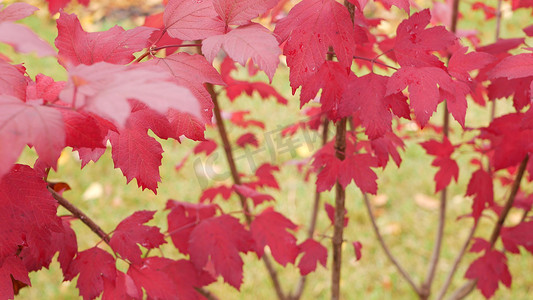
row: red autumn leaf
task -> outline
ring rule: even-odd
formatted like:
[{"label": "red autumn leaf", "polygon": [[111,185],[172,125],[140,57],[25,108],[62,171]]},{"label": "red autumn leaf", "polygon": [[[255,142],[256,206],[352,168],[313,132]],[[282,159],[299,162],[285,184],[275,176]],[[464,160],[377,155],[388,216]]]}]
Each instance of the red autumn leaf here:
[{"label": "red autumn leaf", "polygon": [[305,83],[303,83],[300,98],[300,107],[314,98],[321,88],[322,92],[320,98],[321,108],[323,113],[328,113],[328,117],[334,121],[340,117],[337,113],[340,109],[339,104],[349,81],[349,70],[344,67],[338,62],[326,61],[315,74],[309,76]]},{"label": "red autumn leaf", "polygon": [[267,194],[260,193],[253,189],[245,185],[233,185],[233,188],[241,195],[252,200],[255,206],[256,206],[266,201],[274,201],[275,199],[271,195]]},{"label": "red autumn leaf", "polygon": [[66,87],[60,95],[61,101],[71,104],[76,108],[82,108],[109,120],[116,122],[120,126],[124,126],[131,110],[128,99],[135,99],[146,104],[151,108],[162,114],[166,113],[171,108],[200,117],[200,110],[198,102],[189,90],[170,81],[169,75],[159,71],[159,69],[152,66],[123,66],[111,64],[104,62],[100,62],[89,66],[81,65],[69,69],[69,80]]},{"label": "red autumn leaf", "polygon": [[77,149],[86,147],[91,149],[98,148],[106,148],[105,139],[109,130],[102,128],[100,121],[89,114],[72,110],[62,109],[61,112],[65,125],[66,145]]},{"label": "red autumn leaf", "polygon": [[318,242],[312,239],[308,239],[299,245],[299,252],[304,254],[303,255],[298,264],[298,268],[300,269],[300,275],[304,276],[312,272],[316,269],[318,262],[322,264],[325,268],[327,263],[327,255],[328,253],[327,248]]},{"label": "red autumn leaf", "polygon": [[269,246],[273,257],[277,262],[284,266],[288,263],[294,263],[299,251],[294,235],[288,232],[288,230],[294,230],[298,227],[293,222],[281,214],[269,207],[255,217],[250,226],[250,230],[255,241],[255,250],[259,257],[262,257],[264,253],[264,247]]},{"label": "red autumn leaf", "polygon": [[41,74],[37,74],[35,78],[35,82],[30,82],[27,87],[26,96],[28,100],[42,99],[46,102],[54,102],[58,100],[59,95],[61,91],[65,86],[66,82],[62,81],[55,82],[51,77]]},{"label": "red autumn leaf", "polygon": [[181,253],[187,254],[189,250],[189,246],[190,234],[198,223],[205,219],[211,218],[216,214],[217,206],[212,204],[193,204],[185,202],[178,202],[170,199],[167,203],[166,208],[171,210],[167,217],[169,234],[174,245]]},{"label": "red autumn leaf", "polygon": [[245,116],[249,114],[251,112],[249,111],[235,111],[230,114],[229,118],[232,123],[238,126],[243,128],[247,128],[250,126],[254,126],[258,127],[262,129],[266,129],[264,123],[256,120],[245,120]]},{"label": "red autumn leaf", "polygon": [[401,9],[405,10],[405,12],[409,13],[410,11],[410,5],[409,0],[375,0],[379,2],[381,2],[388,10],[393,5]]},{"label": "red autumn leaf", "polygon": [[224,200],[228,200],[233,192],[233,188],[225,185],[221,185],[214,187],[208,188],[203,191],[199,201],[202,203],[207,202],[212,203],[214,200],[216,196],[221,195]]},{"label": "red autumn leaf", "polygon": [[523,38],[513,38],[509,39],[499,39],[494,43],[485,46],[479,47],[475,51],[481,52],[485,52],[494,55],[503,54],[501,53],[506,53],[511,50],[516,48],[522,44],[523,44],[525,39]]},{"label": "red autumn leaf", "polygon": [[356,154],[354,155],[349,155],[342,161],[339,172],[338,181],[344,189],[353,180],[356,185],[365,193],[376,194],[377,192],[377,175],[369,167],[378,167],[378,163],[377,159],[369,154]]},{"label": "red autumn leaf", "polygon": [[227,82],[229,84],[226,88],[226,94],[230,100],[234,100],[244,92],[249,96],[252,97],[255,90],[263,100],[269,99],[270,97],[274,97],[278,103],[285,105],[288,103],[287,99],[277,92],[272,86],[267,84],[263,82],[252,82],[236,80],[231,79],[231,81]]},{"label": "red autumn leaf", "polygon": [[46,106],[39,105],[33,102],[27,103],[8,95],[0,95],[0,144],[9,146],[0,148],[0,176],[6,174],[17,160],[23,148],[28,144],[33,145],[42,162],[46,164],[46,166],[55,168],[61,152],[65,145],[65,130],[63,120],[60,112],[54,108]]},{"label": "red autumn leaf", "polygon": [[212,1],[169,0],[164,13],[164,24],[170,36],[176,38],[183,40],[191,40],[204,39],[210,36],[217,35],[225,33],[225,23],[217,17],[217,13],[214,9]]},{"label": "red autumn leaf", "polygon": [[437,106],[440,101],[440,95],[439,88],[454,94],[456,89],[453,82],[447,73],[442,69],[434,67],[424,67],[420,68],[410,67],[402,67],[399,71],[395,72],[389,80],[386,93],[387,96],[400,92],[408,86],[410,105],[413,110],[415,115],[422,126],[425,126],[431,116],[436,110]]},{"label": "red autumn leaf", "polygon": [[431,140],[426,142],[420,143],[424,148],[428,154],[436,156],[432,163],[432,165],[439,168],[439,170],[435,176],[436,187],[435,191],[436,193],[448,186],[452,178],[455,178],[456,183],[458,179],[459,167],[455,161],[449,157],[453,154],[455,147],[449,142],[448,138],[444,138],[442,143],[435,140]]},{"label": "red autumn leaf", "polygon": [[40,56],[56,56],[56,51],[52,48],[50,44],[39,37],[29,28],[21,24],[10,22],[0,22],[0,43],[5,43],[11,45],[17,52],[26,53],[34,52]]},{"label": "red autumn leaf", "polygon": [[356,241],[352,243],[356,257],[356,261],[360,260],[362,256],[361,250],[363,246],[362,245],[359,241]]},{"label": "red autumn leaf", "polygon": [[475,220],[477,221],[481,215],[486,206],[491,206],[494,204],[493,197],[493,183],[491,175],[482,169],[478,169],[472,176],[468,185],[467,190],[466,196],[474,196],[472,207],[473,212],[472,213]]},{"label": "red autumn leaf", "polygon": [[526,33],[526,35],[530,37],[533,36],[533,25],[531,25],[523,29],[524,33]]},{"label": "red autumn leaf", "polygon": [[337,181],[337,178],[340,171],[341,161],[333,155],[328,155],[323,157],[323,159],[313,161],[313,166],[316,168],[323,166],[323,167],[317,175],[316,184],[317,188],[317,192],[323,192],[330,189],[334,186]]},{"label": "red autumn leaf", "polygon": [[104,277],[104,289],[102,297],[103,300],[126,299],[142,299],[143,294],[141,289],[137,287],[131,276],[120,271],[116,270],[116,276],[115,280],[111,280]]},{"label": "red autumn leaf", "polygon": [[496,15],[496,10],[494,7],[484,4],[486,3],[480,2],[474,2],[471,7],[472,7],[472,10],[482,10],[485,16],[485,20],[489,20],[495,17]]},{"label": "red autumn leaf", "polygon": [[156,211],[138,211],[125,219],[116,227],[109,243],[113,250],[123,258],[128,260],[135,264],[142,264],[141,251],[137,245],[138,244],[148,249],[153,249],[165,243],[164,236],[159,231],[158,227],[142,225],[152,219]]},{"label": "red autumn leaf", "polygon": [[203,152],[207,156],[214,152],[215,151],[217,147],[217,143],[215,141],[211,140],[206,140],[199,143],[199,144],[195,146],[193,150],[194,154],[202,153]]},{"label": "red autumn leaf", "polygon": [[280,171],[279,167],[271,165],[272,164],[265,163],[260,166],[260,167],[256,169],[255,174],[255,175],[258,179],[258,180],[252,184],[257,185],[263,187],[268,186],[279,190],[280,188],[276,179],[273,175],[272,173],[274,172],[278,172]]},{"label": "red autumn leaf", "polygon": [[215,275],[222,275],[224,281],[237,289],[241,286],[243,278],[243,261],[239,254],[240,252],[245,253],[253,249],[253,241],[251,235],[237,219],[228,215],[222,215],[222,216],[205,219],[193,229],[189,242],[189,247],[188,251],[191,257],[191,261],[198,269],[202,269],[207,265],[210,260],[213,263]]},{"label": "red autumn leaf", "polygon": [[20,281],[27,285],[31,285],[29,275],[28,277],[28,272],[25,267],[20,258],[14,255],[9,256],[2,258],[2,264],[0,264],[0,297],[3,299],[14,299],[14,288],[12,278],[16,280]]},{"label": "red autumn leaf", "polygon": [[13,96],[23,100],[26,98],[26,94],[27,82],[26,78],[21,70],[10,64],[0,59],[0,76],[3,80],[0,80],[0,94]]},{"label": "red autumn leaf", "polygon": [[236,144],[240,147],[245,149],[246,145],[251,145],[256,147],[256,149],[259,145],[259,143],[257,139],[253,133],[246,133],[242,135],[236,140]]},{"label": "red autumn leaf", "polygon": [[340,110],[343,117],[354,113],[358,113],[359,118],[366,129],[365,132],[370,139],[373,140],[382,137],[386,133],[391,131],[392,117],[389,107],[390,98],[395,97],[392,95],[386,98],[385,95],[387,83],[389,78],[384,76],[378,75],[374,73],[370,73],[362,77],[351,77],[343,94],[340,106]]},{"label": "red autumn leaf", "polygon": [[522,246],[531,253],[533,253],[533,220],[528,222],[523,222],[515,226],[511,227],[503,227],[500,234],[503,244],[506,250],[512,253],[519,254],[520,252],[518,246]]},{"label": "red autumn leaf", "polygon": [[80,294],[84,299],[93,299],[99,296],[102,292],[104,288],[104,278],[108,280],[114,280],[116,277],[116,273],[115,260],[111,254],[97,247],[94,247],[87,250],[78,253],[78,254],[70,266],[69,274],[72,274],[72,277],[65,277],[66,280],[70,280],[78,274],[79,274],[76,285],[79,290]]},{"label": "red autumn leaf", "polygon": [[[334,221],[335,209],[332,205],[328,203],[324,203],[324,206],[328,217],[332,225],[334,224]],[[347,216],[347,211],[348,210],[344,209],[344,227],[347,227],[349,220]]]},{"label": "red autumn leaf", "polygon": [[533,76],[533,53],[523,53],[507,57],[500,62],[490,71],[488,75],[490,79],[493,79],[503,77],[510,79],[521,78],[526,77]]},{"label": "red autumn leaf", "polygon": [[244,25],[249,23],[251,19],[253,19],[264,13],[275,6],[279,0],[244,1],[226,0],[212,0],[213,6],[215,10],[224,22],[228,25]]},{"label": "red autumn leaf", "polygon": [[276,39],[269,30],[259,24],[254,23],[249,25],[239,27],[225,34],[208,37],[202,43],[202,52],[209,62],[213,62],[220,49],[223,49],[231,59],[245,66],[250,58],[260,69],[264,71],[271,81],[279,63],[279,55],[282,53],[278,46]]},{"label": "red autumn leaf", "polygon": [[389,132],[382,137],[371,141],[371,146],[375,156],[378,160],[378,166],[383,168],[387,165],[390,155],[398,167],[399,167],[402,161],[401,157],[398,151],[398,148],[403,150],[405,145],[401,139],[392,132]]},{"label": "red autumn leaf", "polygon": [[495,150],[491,158],[491,162],[496,171],[505,168],[516,165],[521,162],[528,153],[533,151],[533,129],[526,128],[522,128],[522,123],[525,115],[521,113],[513,113],[494,119],[492,123],[487,127],[481,129],[480,139],[488,139],[491,143],[491,149]]},{"label": "red autumn leaf", "polygon": [[52,236],[52,245],[54,245],[58,248],[59,252],[57,259],[59,263],[65,277],[67,276],[69,269],[74,257],[78,252],[78,247],[76,235],[74,231],[71,227],[69,222],[64,219],[62,221],[63,228],[63,232],[59,233],[54,233]]},{"label": "red autumn leaf", "polygon": [[348,70],[351,65],[355,51],[355,40],[354,27],[347,9],[342,4],[332,0],[311,0],[301,2],[292,8],[287,17],[278,21],[274,32],[278,37],[280,43],[287,41],[283,51],[290,69],[290,83],[294,94],[298,87],[305,83],[307,79],[318,71],[320,67],[326,60],[326,55],[329,46],[332,46],[341,65]]},{"label": "red autumn leaf", "polygon": [[466,53],[468,47],[463,47],[456,50],[451,57],[448,64],[448,70],[449,74],[460,80],[467,82],[472,80],[468,72],[476,69],[480,69],[493,62],[495,58],[491,55],[487,53],[483,52],[474,52]]},{"label": "red autumn leaf", "polygon": [[429,23],[431,18],[429,8],[412,15],[409,19],[404,20],[398,27],[396,41],[394,47],[394,54],[399,64],[403,67],[443,67],[443,63],[434,55],[430,52],[445,50],[456,41],[455,35],[446,30],[444,26],[436,26],[425,29]]},{"label": "red autumn leaf", "polygon": [[134,59],[133,53],[141,50],[148,46],[148,39],[155,29],[148,27],[137,27],[133,29],[125,31],[122,27],[116,26],[106,31],[89,33],[84,31],[76,15],[61,12],[59,19],[57,21],[58,33],[55,44],[59,51],[60,62],[65,66],[83,64],[90,65],[99,62],[106,62],[116,64],[126,64],[130,62]]},{"label": "red autumn leaf", "polygon": [[510,287],[512,280],[511,275],[507,266],[507,259],[505,255],[499,251],[495,250],[489,250],[482,256],[474,261],[469,267],[465,274],[465,278],[477,280],[477,287],[486,298],[492,297],[498,288],[498,283],[501,282],[508,287]]}]

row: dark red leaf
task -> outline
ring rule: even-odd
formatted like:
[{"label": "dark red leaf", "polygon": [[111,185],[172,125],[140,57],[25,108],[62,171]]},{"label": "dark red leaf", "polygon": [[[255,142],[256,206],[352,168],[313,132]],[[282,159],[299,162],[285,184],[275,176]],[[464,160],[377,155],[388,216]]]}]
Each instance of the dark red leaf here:
[{"label": "dark red leaf", "polygon": [[520,253],[518,246],[522,246],[531,253],[533,253],[533,221],[529,221],[527,222],[523,222],[515,226],[511,227],[503,227],[500,234],[503,244],[506,250],[516,254]]},{"label": "dark red leaf", "polygon": [[[334,224],[334,221],[335,209],[332,205],[328,203],[324,203],[324,206],[329,219],[332,225]],[[344,226],[345,228],[348,224],[349,220],[347,216],[347,211],[348,210],[344,209]]]},{"label": "dark red leaf", "polygon": [[259,143],[257,139],[253,133],[246,133],[242,135],[237,139],[236,143],[239,147],[244,148],[247,146],[245,145],[251,145],[256,147],[256,149],[259,145]]},{"label": "dark red leaf", "polygon": [[[73,277],[80,273],[76,286],[79,290],[81,296],[86,300],[94,299],[100,295],[104,288],[104,279],[115,281],[116,273],[115,260],[111,254],[97,247],[94,247],[79,253],[70,266],[69,274]],[[73,278],[64,278],[67,280],[71,280]]]},{"label": "dark red leaf", "polygon": [[491,175],[487,172],[482,169],[478,169],[472,176],[468,185],[467,190],[466,196],[474,196],[472,207],[473,213],[472,213],[475,220],[478,220],[482,213],[485,208],[494,204],[493,197],[493,183]]},{"label": "dark red leaf", "polygon": [[362,245],[359,241],[356,241],[351,244],[353,245],[356,258],[356,261],[360,260],[362,256],[361,250],[363,246]]},{"label": "dark red leaf", "polygon": [[312,239],[308,239],[302,243],[298,246],[300,253],[304,253],[298,264],[298,268],[300,269],[300,275],[304,276],[314,271],[317,266],[317,262],[321,263],[325,268],[327,261],[327,255],[328,253],[327,248],[318,242]]},{"label": "dark red leaf", "polygon": [[465,274],[465,278],[477,280],[477,287],[486,298],[492,297],[498,288],[498,283],[501,282],[508,287],[510,287],[512,280],[511,275],[507,266],[507,259],[505,255],[499,251],[495,250],[489,250],[482,256],[474,261],[469,267]]}]

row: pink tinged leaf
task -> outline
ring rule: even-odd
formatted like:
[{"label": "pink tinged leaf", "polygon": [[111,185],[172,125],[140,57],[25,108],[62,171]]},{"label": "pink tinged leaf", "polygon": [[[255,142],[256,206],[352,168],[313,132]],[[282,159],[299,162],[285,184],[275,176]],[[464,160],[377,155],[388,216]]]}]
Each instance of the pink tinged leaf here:
[{"label": "pink tinged leaf", "polygon": [[424,67],[420,68],[410,67],[404,67],[393,74],[389,81],[387,88],[386,95],[391,95],[399,92],[408,87],[410,101],[410,105],[413,109],[415,115],[422,126],[426,125],[431,115],[435,112],[440,99],[439,87],[444,90],[453,93],[454,89],[453,81],[445,71],[439,68],[431,67]]},{"label": "pink tinged leaf", "polygon": [[352,243],[352,245],[354,248],[355,255],[356,257],[356,261],[360,260],[362,256],[362,254],[361,250],[363,247],[363,245],[358,241],[356,241]]},{"label": "pink tinged leaf", "polygon": [[164,14],[164,21],[165,27],[171,37],[178,38],[182,40],[191,40],[204,39],[210,36],[222,34],[225,32],[225,25],[223,21],[219,19],[211,1],[172,0],[170,0],[167,5]]},{"label": "pink tinged leaf", "polygon": [[245,253],[253,249],[253,240],[251,235],[237,219],[228,215],[220,216],[204,220],[193,229],[189,243],[189,253],[193,264],[199,269],[205,268],[209,261],[213,262],[214,269],[214,273],[223,277],[225,282],[239,290],[243,279],[243,262],[239,254],[240,252]]},{"label": "pink tinged leaf", "polygon": [[214,0],[212,2],[215,10],[224,22],[228,25],[244,25],[250,23],[250,20],[259,16],[275,6],[280,1],[278,0]]},{"label": "pink tinged leaf", "polygon": [[387,9],[390,9],[392,5],[404,10],[405,12],[409,14],[410,12],[410,5],[409,0],[376,0],[382,3]]},{"label": "pink tinged leaf", "polygon": [[287,58],[287,63],[290,68],[290,82],[294,93],[297,88],[304,83],[308,76],[314,75],[325,60],[329,45],[333,47],[339,61],[343,67],[349,69],[352,64],[353,56],[355,52],[355,37],[353,24],[346,8],[341,4],[335,1],[311,0],[301,2],[291,9],[288,16],[280,20],[277,24],[274,32],[278,37],[279,42],[287,41],[283,52]]},{"label": "pink tinged leaf", "polygon": [[266,209],[253,220],[250,226],[250,230],[255,241],[256,251],[259,257],[262,257],[264,253],[264,247],[269,246],[273,257],[277,262],[284,266],[288,263],[294,263],[299,252],[300,252],[296,243],[296,239],[293,234],[289,233],[288,230],[294,230],[298,227],[293,222],[270,207]]},{"label": "pink tinged leaf", "polygon": [[188,255],[190,235],[195,226],[203,220],[213,217],[216,214],[217,206],[212,204],[194,204],[169,200],[167,203],[166,208],[171,210],[167,217],[169,234],[174,245],[181,253]]},{"label": "pink tinged leaf", "polygon": [[99,160],[101,156],[105,153],[106,149],[107,148],[97,148],[93,149],[87,148],[77,148],[79,149],[74,149],[77,151],[81,161],[81,166],[82,168],[92,161],[95,162]]},{"label": "pink tinged leaf", "polygon": [[[334,223],[335,213],[335,209],[332,205],[328,203],[324,203],[324,206],[328,217],[332,226]],[[347,211],[348,210],[344,209],[344,227],[347,227],[349,220],[347,216]]]},{"label": "pink tinged leaf", "polygon": [[2,259],[2,264],[0,264],[0,297],[3,299],[14,299],[14,294],[12,278],[13,278],[27,285],[31,285],[27,270],[20,258],[14,255],[6,257]]},{"label": "pink tinged leaf", "polygon": [[255,206],[256,206],[266,201],[274,201],[275,199],[271,195],[267,194],[260,193],[253,189],[245,185],[233,185],[233,188],[241,195],[248,198],[252,199],[253,202]]},{"label": "pink tinged leaf", "polygon": [[524,33],[526,33],[526,35],[530,37],[533,36],[533,25],[531,25],[523,29]]},{"label": "pink tinged leaf", "polygon": [[[115,260],[111,254],[97,247],[94,247],[79,253],[70,266],[70,273],[74,276],[80,273],[76,286],[78,287],[80,295],[85,299],[93,299],[99,296],[102,292],[104,288],[104,278],[110,280],[114,280],[116,276]],[[73,278],[64,278],[67,280],[71,280]]]},{"label": "pink tinged leaf", "polygon": [[244,148],[248,145],[255,146],[256,149],[259,145],[259,143],[257,139],[253,133],[246,133],[242,135],[237,139],[236,143],[239,147]]},{"label": "pink tinged leaf", "polygon": [[316,270],[317,263],[319,263],[326,267],[327,261],[327,248],[320,243],[312,239],[308,239],[299,245],[299,252],[304,254],[303,255],[298,264],[298,268],[300,269],[300,275],[304,276]]},{"label": "pink tinged leaf", "polygon": [[478,47],[475,51],[481,52],[485,52],[493,55],[497,55],[499,54],[508,52],[508,51],[516,48],[522,44],[523,44],[525,39],[523,38],[514,38],[510,39],[500,39],[496,42],[482,47]]},{"label": "pink tinged leaf", "polygon": [[0,42],[12,45],[16,52],[27,53],[35,52],[38,56],[55,56],[56,54],[55,50],[45,41],[35,34],[32,30],[21,24],[9,22],[0,22]]},{"label": "pink tinged leaf", "polygon": [[63,120],[60,112],[54,108],[50,107],[33,104],[29,104],[11,96],[4,95],[0,95],[0,145],[10,145],[10,147],[0,147],[0,177],[8,172],[19,156],[23,148],[28,144],[33,145],[43,163],[50,167],[56,168],[57,162],[61,152],[65,145],[65,132]]},{"label": "pink tinged leaf", "polygon": [[130,62],[134,59],[133,53],[141,50],[148,46],[148,38],[155,29],[147,27],[139,27],[125,31],[122,27],[116,26],[106,31],[89,33],[84,31],[76,15],[61,12],[59,19],[57,20],[58,34],[55,44],[59,51],[60,62],[65,66],[82,64],[89,65],[99,62],[106,62],[116,64],[126,64]]},{"label": "pink tinged leaf", "polygon": [[30,83],[27,87],[27,100],[41,99],[47,102],[55,102],[58,98],[61,91],[65,86],[67,82],[61,81],[55,82],[51,77],[41,74],[37,74],[35,78],[35,82]]},{"label": "pink tinged leaf", "polygon": [[187,88],[179,86],[172,82],[168,75],[159,71],[159,69],[151,66],[123,66],[111,64],[104,62],[100,62],[89,66],[85,65],[79,65],[69,70],[69,80],[66,87],[60,94],[61,100],[74,106],[89,111],[114,122],[120,127],[124,126],[131,110],[128,99],[135,99],[144,103],[159,113],[164,114],[171,108],[200,118],[200,107],[197,100]]},{"label": "pink tinged leaf", "polygon": [[[16,21],[27,17],[31,15],[36,11],[40,9],[27,3],[20,2],[18,3],[14,3],[5,7],[4,9],[0,11],[0,22],[12,21]],[[1,10],[3,5],[0,5]]]},{"label": "pink tinged leaf", "polygon": [[488,74],[489,78],[492,79],[503,77],[510,79],[528,77],[533,75],[533,53],[524,53],[520,54],[507,57],[495,66]]},{"label": "pink tinged leaf", "polygon": [[392,119],[392,115],[389,109],[389,104],[385,97],[385,93],[388,80],[388,77],[371,73],[362,77],[352,77],[349,82],[343,94],[339,110],[342,112],[342,116],[347,116],[350,114],[358,112],[358,115],[364,127],[366,128],[365,133],[372,140],[382,137],[386,133],[391,131]]},{"label": "pink tinged leaf", "polygon": [[112,146],[112,157],[114,162],[115,168],[120,168],[122,172],[126,177],[128,183],[136,177],[138,186],[143,189],[148,188],[157,194],[157,186],[160,181],[159,168],[161,162],[163,150],[160,144],[153,138],[147,135],[146,131],[142,131],[134,128],[124,128],[118,133],[110,131],[109,140]]},{"label": "pink tinged leaf", "polygon": [[494,205],[493,196],[493,183],[491,175],[487,172],[482,169],[478,169],[472,176],[468,185],[467,190],[466,196],[474,196],[472,207],[474,219],[477,221],[486,207]]},{"label": "pink tinged leaf", "polygon": [[533,253],[533,221],[529,221],[527,222],[523,222],[515,226],[511,227],[503,227],[500,234],[503,244],[506,250],[512,253],[519,254],[520,252],[518,246],[522,246],[531,253]]},{"label": "pink tinged leaf", "polygon": [[[71,1],[72,0],[46,0],[48,3],[48,8],[51,14],[55,14],[68,5]],[[84,5],[86,8],[88,5],[90,0],[78,0],[78,3]]]},{"label": "pink tinged leaf", "polygon": [[395,56],[399,64],[403,67],[413,66],[418,67],[427,67],[431,66],[438,67],[443,67],[443,63],[435,56],[430,52],[446,50],[447,47],[452,46],[456,39],[455,35],[448,31],[442,26],[437,26],[424,29],[429,24],[431,17],[429,8],[412,15],[409,19],[404,20],[397,28],[397,35],[394,50]]},{"label": "pink tinged leaf", "polygon": [[16,97],[22,100],[24,100],[26,96],[27,81],[26,78],[22,72],[14,66],[0,59],[0,95],[8,95]]},{"label": "pink tinged leaf", "polygon": [[471,52],[466,55],[467,47],[463,47],[456,50],[451,57],[448,64],[448,72],[453,76],[458,79],[466,82],[472,80],[468,72],[473,70],[480,69],[493,62],[496,59],[491,55],[484,52]]},{"label": "pink tinged leaf", "polygon": [[138,211],[125,219],[117,226],[110,240],[110,246],[123,258],[127,259],[135,264],[142,264],[141,251],[138,246],[138,244],[148,249],[156,248],[165,243],[164,236],[160,232],[158,227],[142,225],[153,218],[155,211]]},{"label": "pink tinged leaf", "polygon": [[262,71],[263,69],[271,81],[279,63],[279,57],[281,51],[275,38],[270,31],[261,25],[255,23],[248,25],[239,27],[223,35],[212,36],[206,39],[202,43],[202,51],[208,61],[212,63],[221,48],[224,50],[230,58],[244,66],[250,58]]},{"label": "pink tinged leaf", "polygon": [[378,160],[370,154],[358,154],[347,156],[345,160],[341,163],[338,180],[341,185],[345,188],[353,180],[363,193],[377,194],[377,175],[369,167],[378,167]]},{"label": "pink tinged leaf", "polygon": [[465,278],[477,280],[477,287],[486,298],[489,298],[493,296],[498,287],[499,282],[502,282],[505,286],[509,287],[511,286],[512,278],[507,265],[507,258],[502,252],[495,250],[489,250],[482,256],[474,261],[469,267],[465,274]]}]

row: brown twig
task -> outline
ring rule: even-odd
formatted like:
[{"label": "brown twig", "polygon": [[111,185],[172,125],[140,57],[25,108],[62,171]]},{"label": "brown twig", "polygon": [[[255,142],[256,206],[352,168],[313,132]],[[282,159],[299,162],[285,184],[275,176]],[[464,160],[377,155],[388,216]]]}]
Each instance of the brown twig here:
[{"label": "brown twig", "polygon": [[413,280],[407,271],[403,268],[399,262],[392,254],[388,246],[385,242],[377,224],[371,208],[371,205],[368,197],[366,193],[363,193],[363,197],[368,214],[375,234],[380,244],[386,255],[402,276],[410,285],[415,292],[420,295],[420,292],[418,287]]},{"label": "brown twig", "polygon": [[[496,22],[495,37],[495,41],[498,41],[500,37],[501,27],[501,22],[502,12],[501,14],[502,6],[502,0],[498,0],[496,12]],[[494,120],[496,111],[496,99],[493,99],[492,103],[491,104],[491,108],[490,121]]]}]

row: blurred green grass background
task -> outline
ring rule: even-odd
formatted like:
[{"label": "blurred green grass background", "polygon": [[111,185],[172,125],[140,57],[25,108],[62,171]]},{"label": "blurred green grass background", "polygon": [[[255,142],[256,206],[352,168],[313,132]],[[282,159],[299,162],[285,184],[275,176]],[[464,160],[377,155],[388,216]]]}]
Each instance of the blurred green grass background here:
[{"label": "blurred green grass background", "polygon": [[[197,143],[187,140],[181,142],[160,140],[165,151],[160,169],[162,180],[156,196],[150,191],[141,191],[134,180],[125,186],[126,180],[119,169],[114,169],[109,149],[97,164],[91,163],[81,170],[79,161],[70,150],[65,150],[60,160],[58,171],[50,174],[50,181],[66,181],[73,189],[63,195],[94,219],[105,231],[110,232],[121,220],[138,210],[159,210],[151,224],[166,230],[166,213],[162,210],[168,198],[196,203],[206,183],[231,183],[228,177],[215,181],[202,175],[202,168],[207,166],[205,156],[191,157],[180,171],[176,171],[175,167]],[[379,195],[371,198],[377,221],[392,251],[417,282],[424,280],[438,222],[438,195],[434,195],[433,177],[436,171],[431,165],[432,158],[417,144],[429,137],[440,138],[430,130],[415,129],[406,133],[412,138],[407,140],[402,165],[398,169],[391,161],[385,170],[378,172]],[[417,297],[387,259],[374,236],[359,190],[352,184],[348,186],[346,204],[350,221],[346,229],[341,288],[343,299],[413,299]],[[281,149],[269,148],[254,156],[257,166],[264,162],[280,165],[282,170],[276,176],[281,187],[280,191],[269,189],[265,190],[277,199],[273,205],[302,227],[296,233],[300,243],[304,240],[314,194],[314,176],[307,182],[291,161],[306,158],[321,145],[319,137],[312,144],[305,144],[303,135],[299,133],[293,139],[299,146],[295,152],[279,153]],[[450,185],[449,191],[448,220],[440,263],[433,288],[434,294],[438,291],[472,225],[471,219],[455,219],[470,211],[471,199],[463,197],[473,168],[467,163],[472,157],[464,147],[456,157],[461,168],[459,181]],[[263,147],[269,133],[279,133],[279,126],[283,127],[304,118],[300,112],[298,97],[291,95],[287,68],[279,68],[272,84],[290,101],[287,107],[276,104],[273,100],[263,101],[256,97],[242,96],[231,104],[222,92],[222,106],[226,111],[249,109],[254,117],[266,123],[265,132],[252,129]],[[220,280],[207,288],[222,299],[275,299],[275,294],[264,266],[253,253],[245,256],[244,281],[240,293]],[[31,274],[32,287],[22,289],[16,299],[77,299],[76,279],[72,282],[63,282],[58,263],[54,260],[49,269]],[[530,253],[508,256],[513,282],[511,291],[501,286],[494,299],[531,299],[533,280],[529,275],[533,266]],[[2,53],[13,59],[13,63],[24,63],[31,78],[41,72],[58,80],[66,80],[66,73],[54,58],[38,58],[32,55],[17,55],[8,46],[0,45]],[[52,44],[57,32],[54,21],[48,14],[42,0],[30,1],[43,9],[23,22]],[[318,265],[316,272],[310,274],[303,299],[329,299],[330,271]],[[495,20],[484,21],[481,12],[463,12],[465,19],[460,21],[459,28],[482,30],[482,43],[491,43],[494,38]],[[114,25],[113,20],[96,21],[97,9],[110,9],[93,0],[89,10],[72,4],[69,9],[80,14],[85,30],[103,30]],[[503,21],[502,37],[524,36],[519,29],[529,25],[531,10],[507,16]],[[100,240],[80,222],[73,222],[80,250],[94,246]],[[489,110],[471,103],[467,117],[467,127],[488,125]],[[316,238],[329,248],[332,229],[323,208],[319,215]],[[299,279],[297,268],[290,265],[286,268],[277,267],[285,290],[294,290]],[[463,276],[467,266],[477,255],[467,254],[458,271],[450,291],[464,283]],[[218,149],[212,156],[214,169],[222,173],[227,169],[222,149]],[[481,220],[476,236],[487,237],[491,230],[494,218]],[[452,121],[452,144],[468,139],[456,122]],[[357,262],[349,242],[358,240],[363,244],[362,259]],[[220,203],[226,212],[240,210],[237,199],[233,197],[226,203]],[[32,165],[36,157],[32,149],[26,149],[19,161]],[[250,174],[254,169],[246,159],[237,159],[239,171]],[[166,257],[181,257],[176,249],[166,244],[161,251]],[[229,124],[230,139],[234,141],[245,131]],[[495,199],[501,201],[509,191],[497,186]],[[334,204],[334,192],[322,193],[323,202]],[[205,137],[219,141],[216,130],[209,128]],[[499,101],[498,112],[502,113],[511,109],[504,101]],[[442,106],[432,119],[435,124],[441,123]],[[118,20],[121,26],[130,27],[139,21]],[[475,291],[469,299],[482,299],[481,293]],[[242,67],[235,76],[245,77],[247,73]],[[510,221],[516,220],[520,212],[512,211]],[[267,81],[262,73],[251,79]],[[124,269],[128,266],[119,262],[118,267]],[[275,161],[270,157],[273,152],[277,153]],[[59,215],[68,213],[60,207]],[[272,203],[260,206],[259,211]],[[402,14],[394,8],[393,13]],[[490,5],[496,1],[485,1]]]}]

